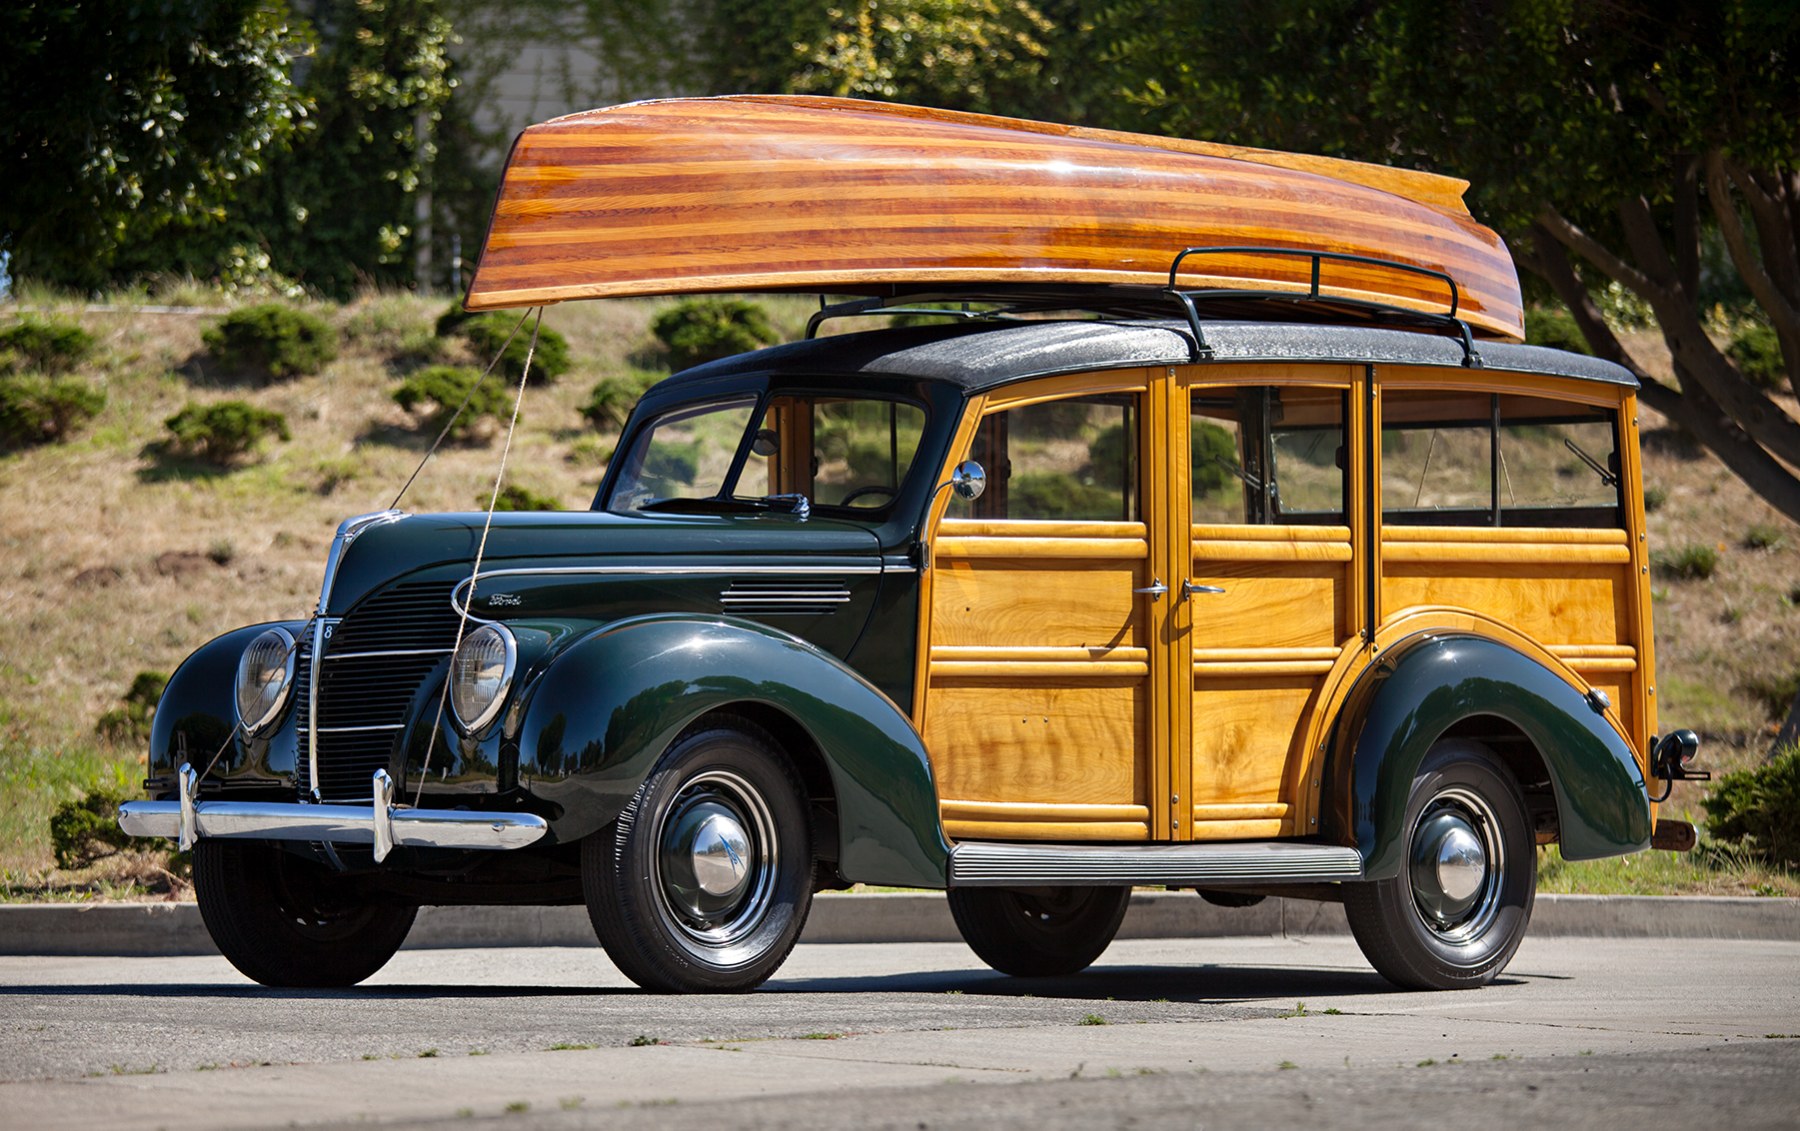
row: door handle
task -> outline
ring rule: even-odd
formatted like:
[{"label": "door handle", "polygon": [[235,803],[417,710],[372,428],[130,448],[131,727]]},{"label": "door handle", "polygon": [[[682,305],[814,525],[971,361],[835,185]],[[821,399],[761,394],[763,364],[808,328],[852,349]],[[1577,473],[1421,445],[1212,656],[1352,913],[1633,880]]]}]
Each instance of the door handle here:
[{"label": "door handle", "polygon": [[1159,601],[1162,596],[1169,592],[1169,587],[1161,582],[1159,578],[1153,578],[1153,583],[1149,587],[1135,588],[1131,592],[1140,595],[1149,595],[1153,602]]},{"label": "door handle", "polygon": [[1227,591],[1223,587],[1208,585],[1196,585],[1189,579],[1184,579],[1182,583],[1182,595],[1184,599],[1195,594],[1221,594]]}]

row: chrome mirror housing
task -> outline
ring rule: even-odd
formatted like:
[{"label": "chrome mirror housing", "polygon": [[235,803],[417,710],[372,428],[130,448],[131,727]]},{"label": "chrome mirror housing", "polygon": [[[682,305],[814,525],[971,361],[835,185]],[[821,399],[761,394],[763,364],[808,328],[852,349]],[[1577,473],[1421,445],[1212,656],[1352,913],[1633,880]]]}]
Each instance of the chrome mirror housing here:
[{"label": "chrome mirror housing", "polygon": [[957,465],[953,470],[950,484],[953,491],[959,498],[969,501],[977,499],[984,493],[986,486],[986,473],[981,464],[973,460],[965,460]]}]

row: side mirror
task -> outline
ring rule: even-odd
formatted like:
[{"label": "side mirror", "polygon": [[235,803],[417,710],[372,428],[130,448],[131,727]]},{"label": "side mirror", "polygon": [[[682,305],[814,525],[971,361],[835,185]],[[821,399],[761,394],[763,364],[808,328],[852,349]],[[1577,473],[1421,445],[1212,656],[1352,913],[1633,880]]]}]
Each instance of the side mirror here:
[{"label": "side mirror", "polygon": [[984,493],[986,486],[986,473],[981,464],[972,460],[966,460],[956,466],[953,470],[950,483],[952,490],[958,497],[967,501],[972,501],[978,498]]}]

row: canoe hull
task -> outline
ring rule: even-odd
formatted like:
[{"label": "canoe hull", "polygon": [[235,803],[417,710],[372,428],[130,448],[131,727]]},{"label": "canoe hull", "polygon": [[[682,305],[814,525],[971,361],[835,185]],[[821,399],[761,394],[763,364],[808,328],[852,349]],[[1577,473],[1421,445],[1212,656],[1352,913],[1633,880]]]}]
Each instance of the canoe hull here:
[{"label": "canoe hull", "polygon": [[[1347,162],[842,99],[742,96],[638,103],[564,117],[528,128],[515,142],[466,306],[479,311],[586,298],[765,290],[867,294],[896,287],[1007,284],[1163,284],[1175,254],[1188,246],[1251,245],[1371,256],[1447,273],[1460,287],[1459,315],[1481,334],[1519,338],[1522,314],[1516,273],[1503,242],[1461,208],[1460,181]],[[1381,267],[1331,263],[1321,275],[1321,293],[1442,314],[1450,297],[1442,282]],[[1189,260],[1181,286],[1305,290],[1308,261],[1263,255],[1209,255]]]}]

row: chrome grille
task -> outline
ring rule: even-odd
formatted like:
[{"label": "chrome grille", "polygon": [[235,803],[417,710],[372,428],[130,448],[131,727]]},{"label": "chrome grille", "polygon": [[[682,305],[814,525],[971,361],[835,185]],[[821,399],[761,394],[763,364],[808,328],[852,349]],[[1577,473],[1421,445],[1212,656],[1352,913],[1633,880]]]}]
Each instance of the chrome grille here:
[{"label": "chrome grille", "polygon": [[741,616],[794,615],[802,614],[817,615],[832,613],[852,599],[847,583],[841,579],[817,580],[774,579],[764,580],[736,580],[720,594],[721,611]]},{"label": "chrome grille", "polygon": [[[401,778],[395,758],[411,704],[425,682],[443,665],[455,641],[458,617],[450,605],[451,581],[398,584],[363,601],[331,628],[320,669],[318,707],[319,798],[326,801],[368,801],[374,771],[384,769]],[[307,787],[308,721],[305,708],[310,678],[311,634],[302,641],[295,692],[302,771],[298,779],[303,794]]]}]

